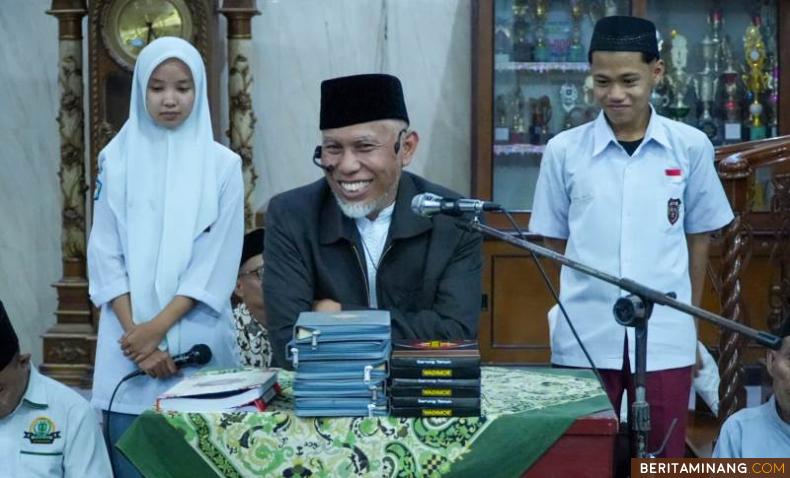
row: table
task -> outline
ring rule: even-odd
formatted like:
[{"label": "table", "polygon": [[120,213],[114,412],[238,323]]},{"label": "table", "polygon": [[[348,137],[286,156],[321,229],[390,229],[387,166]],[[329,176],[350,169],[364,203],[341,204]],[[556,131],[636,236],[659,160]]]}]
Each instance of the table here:
[{"label": "table", "polygon": [[[469,418],[298,418],[292,412],[292,372],[281,372],[279,380],[284,393],[264,412],[194,413],[146,412],[138,418],[117,443],[117,447],[147,476],[160,478],[177,477],[313,476],[318,477],[387,476],[409,477],[470,476],[491,478],[521,476],[610,476],[617,422],[605,393],[590,371],[566,369],[482,367],[482,416]],[[561,469],[573,474],[556,474]]]}]

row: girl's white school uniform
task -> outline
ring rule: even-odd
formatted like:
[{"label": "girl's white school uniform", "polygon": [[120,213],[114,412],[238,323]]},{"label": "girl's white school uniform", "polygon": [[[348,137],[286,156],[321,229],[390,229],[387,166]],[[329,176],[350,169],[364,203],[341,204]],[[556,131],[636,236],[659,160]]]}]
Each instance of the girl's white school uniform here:
[{"label": "girl's white school uniform", "polygon": [[[140,54],[135,67],[129,118],[121,130],[99,155],[101,171],[97,184],[94,205],[94,220],[88,247],[90,298],[101,309],[93,386],[92,405],[106,410],[113,390],[122,377],[137,369],[137,365],[123,355],[118,342],[123,332],[111,305],[113,298],[130,293],[134,323],[139,324],[152,319],[178,294],[195,299],[196,305],[170,329],[159,347],[174,356],[187,351],[195,344],[204,343],[212,349],[213,357],[207,366],[232,367],[239,363],[234,341],[232,315],[229,299],[235,283],[243,236],[243,184],[239,156],[213,140],[206,91],[205,71],[199,53],[184,40],[167,37],[152,42]],[[190,68],[194,79],[195,103],[190,116],[178,128],[166,129],[155,124],[146,111],[145,96],[148,80],[155,68],[168,58],[179,58]],[[161,380],[143,376],[132,379],[121,386],[112,405],[112,412],[138,414],[152,406],[157,396],[172,386],[180,377]],[[194,372],[184,368],[185,375]]]}]

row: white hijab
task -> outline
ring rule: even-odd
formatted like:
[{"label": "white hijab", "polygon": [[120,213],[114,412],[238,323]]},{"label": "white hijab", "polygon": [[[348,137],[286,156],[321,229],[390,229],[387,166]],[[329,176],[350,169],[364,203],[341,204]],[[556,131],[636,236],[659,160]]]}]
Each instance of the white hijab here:
[{"label": "white hijab", "polygon": [[[194,239],[216,220],[218,213],[218,195],[216,179],[211,166],[212,153],[216,154],[213,140],[204,64],[198,51],[186,41],[173,37],[163,37],[152,42],[142,50],[135,65],[132,87],[129,117],[120,131],[100,154],[100,163],[113,187],[108,189],[108,203],[119,223],[119,234],[125,237],[125,261],[129,282],[133,319],[138,324],[152,319],[173,299],[178,290],[180,277],[190,263]],[[158,65],[171,58],[178,58],[190,68],[194,82],[195,102],[191,113],[181,125],[172,129],[158,126],[148,113],[145,100],[149,78]],[[172,351],[180,351],[180,327],[172,327],[168,333],[166,347]]]}]

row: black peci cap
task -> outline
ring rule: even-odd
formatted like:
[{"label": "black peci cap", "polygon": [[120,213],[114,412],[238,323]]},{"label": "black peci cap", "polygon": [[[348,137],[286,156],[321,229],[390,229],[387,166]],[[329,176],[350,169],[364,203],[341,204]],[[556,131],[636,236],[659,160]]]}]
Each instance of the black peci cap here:
[{"label": "black peci cap", "polygon": [[255,256],[263,253],[264,249],[265,230],[262,227],[251,231],[244,235],[243,246],[239,267],[243,266],[246,261]]},{"label": "black peci cap", "polygon": [[2,301],[0,301],[0,370],[4,369],[12,360],[19,351],[19,345],[18,338],[7,314]]},{"label": "black peci cap", "polygon": [[395,76],[384,74],[365,74],[341,77],[325,80],[321,84],[320,130],[338,128],[373,121],[387,119],[393,119],[402,120],[409,124],[401,83]]},{"label": "black peci cap", "polygon": [[639,17],[623,16],[612,16],[602,18],[596,22],[589,47],[588,59],[591,63],[593,51],[619,51],[642,52],[659,59],[659,52],[655,25],[650,21]]}]

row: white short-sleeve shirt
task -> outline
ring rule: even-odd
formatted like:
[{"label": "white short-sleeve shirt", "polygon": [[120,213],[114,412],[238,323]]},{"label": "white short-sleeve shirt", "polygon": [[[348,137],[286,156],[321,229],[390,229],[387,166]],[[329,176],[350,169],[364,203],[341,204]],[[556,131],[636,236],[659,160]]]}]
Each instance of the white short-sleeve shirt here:
[{"label": "white short-sleeve shirt", "polygon": [[766,403],[760,406],[740,410],[728,418],[722,426],[712,457],[717,458],[790,458],[790,423],[784,421],[779,414],[775,395],[772,395]]},{"label": "white short-sleeve shirt", "polygon": [[0,475],[12,477],[47,477],[104,478],[112,476],[108,454],[99,426],[97,413],[84,398],[66,386],[40,374],[32,365],[27,389],[18,407],[9,415],[0,420],[0,453],[3,457]]},{"label": "white short-sleeve shirt", "polygon": [[[594,121],[558,134],[547,145],[542,159],[529,230],[547,237],[567,240],[566,256],[610,274],[635,280],[658,290],[676,293],[679,300],[690,304],[691,290],[686,235],[717,230],[730,222],[733,214],[715,169],[713,145],[702,132],[690,126],[663,117],[652,111],[643,141],[630,157],[616,139],[602,111]],[[615,301],[628,292],[563,266],[561,273],[560,298],[597,367],[618,370],[622,368],[624,335],[628,333],[631,365],[635,363],[633,330],[616,324],[612,311]],[[648,372],[688,366],[694,362],[696,339],[693,318],[663,306],[655,306],[648,327]],[[589,365],[556,306],[549,312],[556,315],[556,326],[551,338],[553,364],[584,367]]]}]

